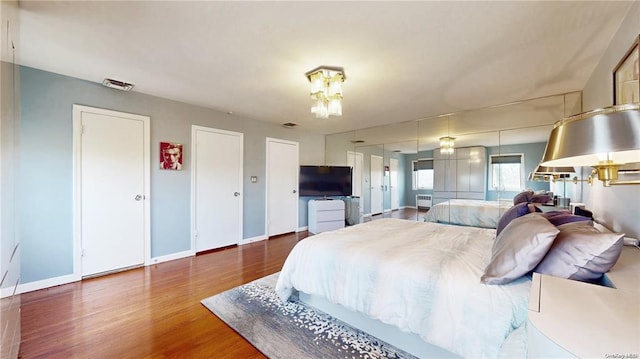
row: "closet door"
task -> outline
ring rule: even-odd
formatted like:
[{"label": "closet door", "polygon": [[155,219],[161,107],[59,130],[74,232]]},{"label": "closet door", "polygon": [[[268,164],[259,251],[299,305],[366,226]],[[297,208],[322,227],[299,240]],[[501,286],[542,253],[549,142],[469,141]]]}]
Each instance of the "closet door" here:
[{"label": "closet door", "polygon": [[192,243],[195,242],[195,251],[199,252],[236,244],[242,239],[243,214],[242,196],[243,186],[242,178],[243,174],[243,134],[234,132],[197,126],[192,127],[192,144],[193,148],[192,163]]},{"label": "closet door", "polygon": [[297,142],[282,140],[271,138],[266,138],[266,144],[267,162],[266,166],[267,172],[267,205],[266,232],[268,236],[273,236],[285,233],[294,232],[298,230],[298,202],[299,198],[298,194],[299,158],[299,146]]}]

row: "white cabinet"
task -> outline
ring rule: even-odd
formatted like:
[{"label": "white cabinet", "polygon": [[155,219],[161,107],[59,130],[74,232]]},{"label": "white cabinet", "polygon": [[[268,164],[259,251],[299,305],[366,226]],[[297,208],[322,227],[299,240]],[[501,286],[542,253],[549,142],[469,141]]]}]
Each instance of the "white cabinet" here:
[{"label": "white cabinet", "polygon": [[308,231],[314,234],[344,228],[345,224],[345,206],[343,200],[310,200],[308,203]]},{"label": "white cabinet", "polygon": [[441,154],[439,149],[434,150],[434,194],[434,204],[445,200],[454,198],[467,199],[477,199],[484,200],[486,193],[486,180],[487,176],[486,163],[486,148],[477,145],[476,147],[456,148],[454,154]]}]

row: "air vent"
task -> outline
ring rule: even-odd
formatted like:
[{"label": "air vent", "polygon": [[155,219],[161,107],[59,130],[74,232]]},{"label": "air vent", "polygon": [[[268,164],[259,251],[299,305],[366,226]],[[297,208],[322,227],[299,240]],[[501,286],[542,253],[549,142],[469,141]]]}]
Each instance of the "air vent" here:
[{"label": "air vent", "polygon": [[107,78],[105,78],[102,83],[105,86],[111,88],[118,89],[124,91],[130,91],[134,86],[133,84],[113,79]]},{"label": "air vent", "polygon": [[293,128],[297,126],[297,124],[289,122],[287,123],[282,124],[283,127],[288,128]]},{"label": "air vent", "polygon": [[364,143],[366,141],[362,140],[352,140],[351,143],[358,144]]}]

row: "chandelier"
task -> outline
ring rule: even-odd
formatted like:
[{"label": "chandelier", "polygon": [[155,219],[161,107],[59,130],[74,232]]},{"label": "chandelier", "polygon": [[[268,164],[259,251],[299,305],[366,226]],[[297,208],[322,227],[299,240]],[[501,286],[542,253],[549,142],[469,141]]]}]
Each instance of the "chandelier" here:
[{"label": "chandelier", "polygon": [[440,140],[440,153],[443,154],[453,154],[454,152],[454,148],[455,144],[454,142],[455,138],[447,136],[445,137],[441,137]]},{"label": "chandelier", "polygon": [[313,101],[311,112],[315,114],[317,118],[327,118],[330,116],[342,116],[342,84],[346,78],[344,71],[341,67],[320,66],[310,71],[305,74],[310,82],[310,94]]}]

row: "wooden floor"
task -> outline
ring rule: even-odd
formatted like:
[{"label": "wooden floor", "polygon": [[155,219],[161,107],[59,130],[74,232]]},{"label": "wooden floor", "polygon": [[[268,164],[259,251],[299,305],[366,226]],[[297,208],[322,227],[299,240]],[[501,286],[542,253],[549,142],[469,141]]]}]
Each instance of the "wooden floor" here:
[{"label": "wooden floor", "polygon": [[[308,236],[308,232],[299,232],[205,254],[32,292],[21,295],[22,339],[20,349],[20,358],[265,358],[256,349],[204,307],[199,300],[279,271],[294,244]],[[416,219],[416,210],[399,210],[384,216]],[[383,218],[379,215],[370,219]]]}]

